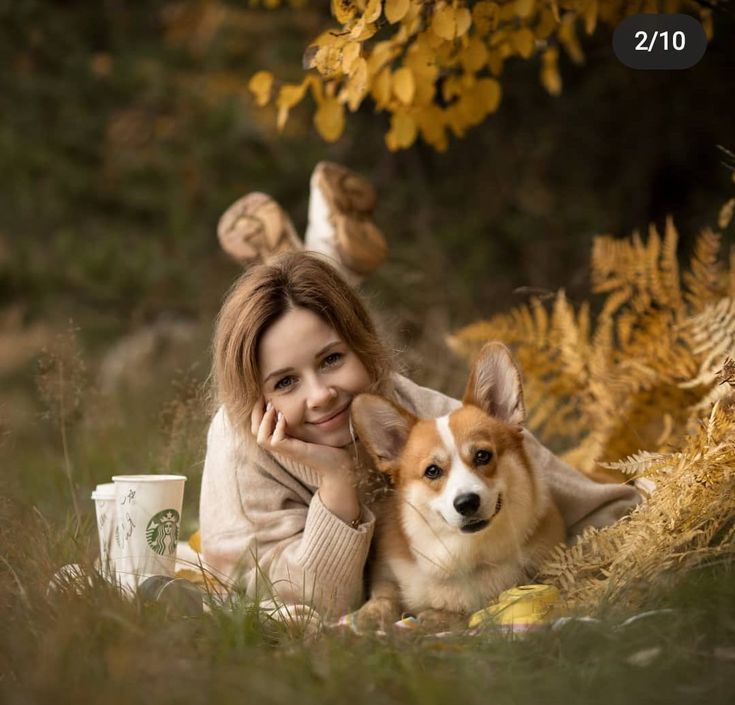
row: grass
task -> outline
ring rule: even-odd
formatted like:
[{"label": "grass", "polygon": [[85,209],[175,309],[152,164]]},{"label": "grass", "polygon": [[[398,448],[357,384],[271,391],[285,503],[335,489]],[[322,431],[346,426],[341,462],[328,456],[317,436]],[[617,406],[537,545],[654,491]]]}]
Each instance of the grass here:
[{"label": "grass", "polygon": [[[494,703],[616,703],[729,702],[735,670],[735,566],[726,563],[671,577],[661,584],[646,586],[645,609],[664,610],[621,627],[630,614],[623,605],[599,605],[596,623],[574,622],[520,638],[488,631],[477,636],[423,637],[411,631],[382,637],[332,629],[310,638],[296,625],[274,621],[240,594],[199,617],[187,617],[167,612],[161,605],[125,600],[100,579],[78,591],[73,587],[48,593],[48,580],[61,565],[74,562],[89,566],[97,546],[90,489],[119,471],[177,471],[188,475],[183,535],[194,529],[207,414],[202,391],[204,365],[184,360],[177,373],[150,371],[151,381],[135,392],[105,398],[96,393],[90,371],[95,364],[69,364],[81,355],[71,335],[51,350],[38,376],[37,411],[45,417],[4,435],[5,472],[0,483],[0,700],[3,704],[102,702],[106,705],[180,703],[320,703]],[[80,505],[77,516],[70,498],[70,484]]]},{"label": "grass", "polygon": [[[70,533],[54,538],[38,516],[23,518],[23,532],[5,504],[3,530],[16,536],[13,574],[3,570],[0,597],[0,699],[5,703],[78,702],[135,703],[342,703],[349,698],[352,703],[525,703],[548,702],[585,703],[729,702],[735,664],[735,576],[732,565],[713,566],[652,590],[646,607],[670,609],[620,627],[626,613],[610,608],[598,623],[571,622],[558,630],[548,630],[518,638],[489,632],[475,637],[430,638],[411,633],[379,637],[332,630],[309,640],[258,612],[247,600],[234,598],[225,606],[198,617],[176,617],[155,604],[125,601],[99,580],[79,595],[72,588],[47,596],[45,589],[50,559],[78,548]],[[29,544],[43,550],[28,552]]]}]

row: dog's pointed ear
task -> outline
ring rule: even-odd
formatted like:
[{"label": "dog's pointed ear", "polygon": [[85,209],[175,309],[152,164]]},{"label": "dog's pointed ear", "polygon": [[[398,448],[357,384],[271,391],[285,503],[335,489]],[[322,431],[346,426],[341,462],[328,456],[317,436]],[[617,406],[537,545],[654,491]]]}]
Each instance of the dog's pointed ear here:
[{"label": "dog's pointed ear", "polygon": [[382,397],[365,393],[357,396],[353,401],[351,407],[351,417],[358,436],[373,459],[378,469],[392,475],[397,471],[400,457],[411,429],[418,419],[411,413]]},{"label": "dog's pointed ear", "polygon": [[511,424],[522,424],[525,418],[525,410],[521,374],[508,348],[500,342],[491,342],[484,345],[472,367],[463,399],[463,403],[476,405],[492,416],[499,418]]}]

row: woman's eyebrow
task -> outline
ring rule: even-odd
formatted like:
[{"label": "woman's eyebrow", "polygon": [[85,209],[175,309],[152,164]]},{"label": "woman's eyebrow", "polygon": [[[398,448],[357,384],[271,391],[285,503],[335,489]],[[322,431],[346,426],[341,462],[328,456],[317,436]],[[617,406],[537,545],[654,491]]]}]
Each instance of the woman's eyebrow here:
[{"label": "woman's eyebrow", "polygon": [[[281,375],[291,371],[293,371],[294,367],[287,367],[271,372],[268,376],[263,379],[263,384],[268,381],[272,377]],[[317,359],[330,349],[335,346],[341,344],[342,340],[336,340],[329,343],[323,348],[315,354],[314,359]]]}]

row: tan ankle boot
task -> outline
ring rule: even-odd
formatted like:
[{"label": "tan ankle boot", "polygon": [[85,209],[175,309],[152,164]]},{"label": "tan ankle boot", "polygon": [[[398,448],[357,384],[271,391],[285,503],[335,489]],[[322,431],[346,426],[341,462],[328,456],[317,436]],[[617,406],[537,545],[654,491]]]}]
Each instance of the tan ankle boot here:
[{"label": "tan ankle boot", "polygon": [[356,173],[338,164],[324,161],[317,164],[312,174],[308,224],[305,241],[305,249],[322,252],[338,262],[349,281],[355,284],[379,267],[387,257],[387,243],[382,233],[372,220],[372,214],[377,201],[377,195],[372,184]]},{"label": "tan ankle boot", "polygon": [[269,261],[273,256],[286,251],[303,249],[303,245],[289,217],[276,201],[264,193],[252,192],[241,198],[231,205],[220,218],[217,230],[218,238],[223,249],[232,259],[245,266]]}]

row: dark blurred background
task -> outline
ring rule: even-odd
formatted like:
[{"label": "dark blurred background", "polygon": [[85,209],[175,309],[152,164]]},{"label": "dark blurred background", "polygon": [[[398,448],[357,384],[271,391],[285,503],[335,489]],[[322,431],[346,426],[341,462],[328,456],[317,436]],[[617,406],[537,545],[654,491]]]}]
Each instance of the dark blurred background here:
[{"label": "dark blurred background", "polygon": [[674,215],[685,257],[699,228],[716,223],[718,209],[735,190],[718,144],[735,152],[735,19],[728,12],[714,11],[714,38],[700,64],[687,71],[651,72],[627,70],[611,53],[611,32],[601,26],[593,37],[582,37],[588,61],[581,67],[562,59],[563,93],[554,99],[539,85],[539,61],[510,61],[503,76],[503,99],[498,113],[440,154],[420,143],[405,152],[389,153],[384,144],[387,118],[372,113],[370,103],[350,118],[344,137],[335,145],[324,144],[312,127],[310,106],[294,109],[283,135],[276,134],[274,108],[256,109],[245,87],[251,74],[265,67],[287,81],[300,79],[302,49],[330,23],[326,9],[257,9],[243,2],[211,0],[77,2],[16,0],[0,5],[0,179],[0,420],[17,454],[34,435],[41,403],[35,389],[39,352],[73,323],[88,386],[98,391],[146,379],[146,363],[166,372],[153,380],[186,387],[184,380],[206,378],[210,329],[223,295],[240,270],[220,252],[215,232],[218,217],[231,202],[251,189],[270,193],[288,210],[302,233],[305,225],[310,171],[321,158],[341,162],[373,180],[381,194],[376,216],[391,244],[390,260],[364,287],[372,305],[382,316],[416,378],[457,393],[454,362],[440,342],[445,332],[526,301],[523,286],[544,291],[565,287],[574,301],[587,297],[590,247],[594,234],[628,235]]}]

